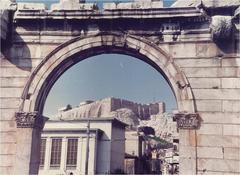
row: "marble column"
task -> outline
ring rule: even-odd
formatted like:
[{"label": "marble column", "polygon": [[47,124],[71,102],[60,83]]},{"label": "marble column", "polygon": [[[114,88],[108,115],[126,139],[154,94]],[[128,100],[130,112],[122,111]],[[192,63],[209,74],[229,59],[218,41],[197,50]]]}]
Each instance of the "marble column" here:
[{"label": "marble column", "polygon": [[51,139],[52,138],[48,137],[46,139],[46,148],[45,155],[44,170],[46,171],[50,169],[50,163],[51,149]]},{"label": "marble column", "polygon": [[65,137],[62,138],[62,142],[61,157],[60,170],[64,172],[66,170],[66,166],[67,152],[67,138]]},{"label": "marble column", "polygon": [[197,152],[196,135],[196,131],[200,126],[200,119],[199,114],[195,113],[188,113],[182,112],[184,113],[180,113],[174,114],[174,119],[176,120],[178,129],[179,129],[179,147],[180,159],[179,166],[180,170],[179,174],[182,175],[189,174],[193,175],[197,175]]},{"label": "marble column", "polygon": [[26,112],[20,111],[22,112],[17,112],[15,116],[16,117],[17,129],[17,138],[16,142],[17,146],[16,152],[15,165],[14,174],[38,174],[40,159],[40,148],[41,134],[41,130],[43,129],[45,122],[48,118],[42,116],[37,113],[39,112]]}]

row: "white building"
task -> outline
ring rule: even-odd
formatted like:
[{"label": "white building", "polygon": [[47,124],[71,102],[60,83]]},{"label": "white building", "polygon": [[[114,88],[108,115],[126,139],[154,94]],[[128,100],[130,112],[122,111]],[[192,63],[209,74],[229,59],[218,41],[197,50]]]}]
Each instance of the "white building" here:
[{"label": "white building", "polygon": [[[125,124],[114,118],[82,118],[84,119],[72,120],[53,120],[47,121],[43,130],[40,155],[40,162],[39,175],[50,175],[70,174],[72,175],[79,174],[77,175],[86,174],[85,168],[87,161],[88,163],[88,174],[109,174],[124,169],[125,138]],[[87,155],[87,132],[88,120],[90,124],[89,135],[89,156],[88,161],[86,159]]]},{"label": "white building", "polygon": [[131,131],[126,131],[125,134],[126,139],[125,142],[125,152],[126,154],[138,157],[141,157],[143,155],[145,147],[143,139],[139,134],[137,131],[133,131],[129,130]]}]

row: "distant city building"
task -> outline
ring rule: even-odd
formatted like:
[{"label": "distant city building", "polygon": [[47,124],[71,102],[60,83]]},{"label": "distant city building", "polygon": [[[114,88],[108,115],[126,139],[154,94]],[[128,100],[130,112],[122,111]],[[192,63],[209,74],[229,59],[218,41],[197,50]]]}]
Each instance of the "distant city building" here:
[{"label": "distant city building", "polygon": [[125,143],[125,155],[124,168],[124,172],[127,174],[138,174],[143,172],[143,168],[142,163],[140,159],[143,155],[146,148],[145,141],[144,141],[142,136],[140,135],[138,131],[130,130],[126,130],[125,135],[126,138]]},{"label": "distant city building", "polygon": [[125,134],[126,139],[125,144],[126,144],[125,149],[125,153],[128,155],[139,157],[140,157],[144,154],[143,150],[145,149],[145,143],[142,137],[142,135],[141,137],[137,131],[133,131],[129,130],[131,131],[126,131]]},{"label": "distant city building", "polygon": [[[135,103],[130,101],[114,98],[107,98],[97,101],[89,101],[81,102],[78,107],[73,107],[69,104],[65,107],[60,108],[57,114],[51,117],[51,120],[47,121],[42,134],[41,147],[40,166],[39,175],[52,174],[86,174],[86,170],[88,174],[123,173],[129,174],[150,173],[160,173],[162,169],[168,170],[168,166],[172,165],[173,156],[168,156],[167,152],[175,153],[172,148],[178,147],[178,143],[173,144],[173,140],[178,141],[176,125],[171,115],[165,115],[165,104],[161,102],[147,105]],[[160,137],[168,140],[158,146]],[[178,160],[174,163],[178,164]]]},{"label": "distant city building", "polygon": [[[122,99],[115,98],[111,97],[107,98],[105,98],[100,100],[94,101],[90,101],[90,100],[83,102],[80,103],[78,107],[73,107],[70,105],[68,105],[59,109],[57,114],[52,117],[64,119],[65,118],[72,119],[77,118],[98,117],[115,116],[117,117],[119,113],[127,112],[122,109],[127,109],[131,111],[133,115],[135,115],[136,118],[141,119],[149,119],[151,115],[161,114],[165,112],[165,103],[161,102],[149,104],[141,104]],[[130,116],[133,118],[134,116]]]},{"label": "distant city building", "polygon": [[[125,124],[114,118],[84,118],[86,119],[70,120],[51,120],[47,121],[43,130],[41,138],[40,163],[39,175],[69,174],[76,175],[86,174],[86,166],[87,168],[88,174],[104,174],[115,173],[121,171],[123,172],[124,167],[125,139]],[[87,149],[89,149],[89,153],[87,156]],[[89,137],[89,143],[87,142]],[[89,124],[89,130],[88,127],[88,122]]]}]

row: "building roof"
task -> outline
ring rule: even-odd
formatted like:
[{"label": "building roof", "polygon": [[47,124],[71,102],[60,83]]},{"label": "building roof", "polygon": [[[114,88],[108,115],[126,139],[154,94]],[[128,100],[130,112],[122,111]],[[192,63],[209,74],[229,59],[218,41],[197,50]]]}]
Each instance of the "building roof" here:
[{"label": "building roof", "polygon": [[[65,129],[61,128],[46,128],[45,130],[44,128],[42,132],[45,133],[53,133],[51,132],[58,133],[58,132],[65,133],[70,133],[68,132],[75,133],[85,133],[87,132],[87,128],[63,128]],[[92,132],[98,134],[96,135],[101,134],[104,132],[100,129],[94,128],[90,128],[89,130],[91,134]]]},{"label": "building roof", "polygon": [[93,121],[96,122],[105,121],[109,121],[115,124],[118,124],[125,127],[125,126],[129,126],[127,124],[121,121],[114,117],[108,117],[96,118],[92,118],[88,117],[90,118],[86,118],[70,119],[60,119],[48,120],[47,122],[53,123],[55,122],[59,123],[57,122],[66,122],[70,123],[79,122],[86,122],[91,121],[89,122]]}]

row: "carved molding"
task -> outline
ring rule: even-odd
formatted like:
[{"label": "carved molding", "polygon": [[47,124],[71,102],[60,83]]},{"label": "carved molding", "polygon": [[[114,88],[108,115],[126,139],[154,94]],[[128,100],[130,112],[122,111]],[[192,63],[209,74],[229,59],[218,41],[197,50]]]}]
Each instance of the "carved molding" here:
[{"label": "carved molding", "polygon": [[177,122],[177,127],[180,129],[198,129],[200,126],[200,118],[198,113],[176,113],[178,114],[174,114],[174,117]]},{"label": "carved molding", "polygon": [[17,128],[34,128],[43,129],[45,123],[48,119],[49,118],[38,115],[38,112],[34,111],[35,112],[27,112],[19,111],[21,112],[16,112],[15,116],[16,118]]}]

